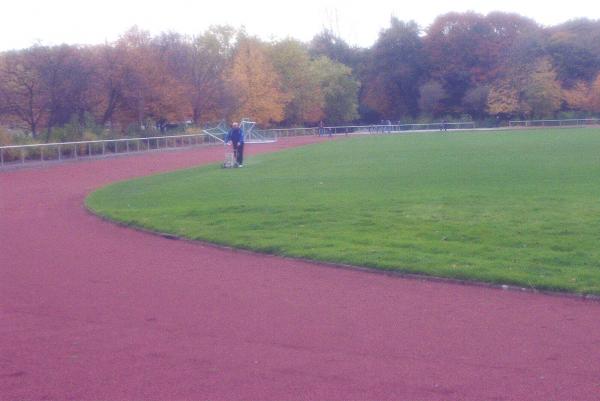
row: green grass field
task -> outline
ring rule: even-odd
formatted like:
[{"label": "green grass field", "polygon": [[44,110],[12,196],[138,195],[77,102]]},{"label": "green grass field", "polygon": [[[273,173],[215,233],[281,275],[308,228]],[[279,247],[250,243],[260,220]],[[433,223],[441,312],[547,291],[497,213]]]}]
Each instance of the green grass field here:
[{"label": "green grass field", "polygon": [[143,228],[262,252],[437,276],[563,291],[600,294],[600,130],[576,129],[481,133],[417,134],[352,138],[248,158],[245,168],[224,170],[213,165],[114,184],[93,193],[87,200],[88,207],[101,215]]}]

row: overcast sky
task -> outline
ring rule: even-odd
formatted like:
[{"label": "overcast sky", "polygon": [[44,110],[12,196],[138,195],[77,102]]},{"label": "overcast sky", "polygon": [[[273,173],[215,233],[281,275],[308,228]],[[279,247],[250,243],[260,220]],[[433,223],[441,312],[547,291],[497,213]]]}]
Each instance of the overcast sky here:
[{"label": "overcast sky", "polygon": [[129,28],[135,25],[154,34],[166,31],[174,31],[185,34],[198,34],[211,25],[226,24],[245,27],[247,32],[267,40],[291,37],[307,41],[325,28],[331,28],[350,44],[367,47],[373,44],[380,30],[389,26],[390,17],[395,16],[402,20],[414,20],[424,29],[438,16],[451,11],[473,11],[485,14],[495,10],[516,13],[529,17],[543,25],[555,25],[570,19],[585,17],[592,19],[600,19],[600,4],[592,0],[575,0],[556,2],[547,2],[540,6],[540,2],[525,0],[460,0],[448,1],[426,0],[298,0],[292,1],[276,0],[210,0],[206,1],[164,0],[160,1],[114,0],[2,0],[0,26],[0,51],[28,47],[36,43],[54,45],[63,43],[74,44],[96,44],[113,41]]}]

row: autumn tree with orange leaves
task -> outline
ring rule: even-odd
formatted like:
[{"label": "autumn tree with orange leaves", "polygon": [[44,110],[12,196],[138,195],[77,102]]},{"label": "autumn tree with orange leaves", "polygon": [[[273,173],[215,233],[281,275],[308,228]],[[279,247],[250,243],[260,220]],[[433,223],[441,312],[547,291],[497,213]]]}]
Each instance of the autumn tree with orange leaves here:
[{"label": "autumn tree with orange leaves", "polygon": [[438,17],[428,28],[393,18],[370,49],[351,46],[330,30],[325,30],[306,43],[296,40],[264,41],[229,26],[212,27],[197,35],[191,36],[170,32],[154,36],[134,26],[114,42],[93,46],[38,46],[0,53],[0,125],[27,133],[39,140],[68,137],[52,133],[68,126],[80,126],[71,137],[76,140],[87,125],[95,125],[95,132],[107,132],[111,135],[150,135],[169,126],[193,124],[200,126],[223,119],[253,118],[264,126],[316,125],[320,121],[330,124],[377,123],[381,120],[404,121],[472,118],[485,124],[511,118],[597,117],[600,111],[600,21],[581,19],[550,27],[542,27],[534,21],[516,14],[497,12],[486,14],[452,12]]},{"label": "autumn tree with orange leaves", "polygon": [[593,82],[589,83],[582,81],[577,82],[572,88],[563,90],[563,99],[568,106],[570,108],[574,110],[583,110],[595,113],[600,113],[600,73]]},{"label": "autumn tree with orange leaves", "polygon": [[245,37],[240,39],[231,64],[225,75],[230,90],[233,98],[232,108],[229,117],[234,120],[239,120],[246,117],[252,117],[258,124],[269,125],[285,120],[285,108],[291,98],[283,91],[281,78],[269,58],[264,44],[254,38]]},{"label": "autumn tree with orange leaves", "polygon": [[122,82],[122,102],[116,113],[117,120],[123,125],[129,121],[137,123],[141,128],[146,128],[146,120],[161,121],[180,121],[190,114],[189,104],[185,100],[185,87],[183,82],[177,80],[169,71],[165,57],[161,57],[160,53],[153,44],[149,33],[134,28],[121,37],[115,47],[123,53],[123,73],[120,78]]}]

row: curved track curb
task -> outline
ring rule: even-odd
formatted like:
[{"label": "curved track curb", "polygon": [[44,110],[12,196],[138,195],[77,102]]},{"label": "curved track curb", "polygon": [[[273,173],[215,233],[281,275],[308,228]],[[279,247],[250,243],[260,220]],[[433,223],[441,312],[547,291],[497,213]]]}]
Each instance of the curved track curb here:
[{"label": "curved track curb", "polygon": [[224,250],[259,255],[277,257],[294,261],[299,261],[324,266],[341,269],[345,269],[373,274],[377,274],[405,279],[465,286],[470,286],[515,292],[535,294],[586,301],[596,302],[600,302],[600,295],[563,292],[523,287],[513,285],[493,283],[471,280],[465,280],[411,273],[400,271],[388,270],[348,264],[324,261],[316,259],[302,258],[256,251],[250,249],[238,248],[226,245],[219,244],[204,240],[197,240],[179,236],[174,234],[161,232],[152,230],[133,224],[129,224],[107,217],[96,212],[86,204],[85,207],[88,213],[109,223],[126,228],[149,234],[171,240],[183,241],[192,244],[198,244]]}]

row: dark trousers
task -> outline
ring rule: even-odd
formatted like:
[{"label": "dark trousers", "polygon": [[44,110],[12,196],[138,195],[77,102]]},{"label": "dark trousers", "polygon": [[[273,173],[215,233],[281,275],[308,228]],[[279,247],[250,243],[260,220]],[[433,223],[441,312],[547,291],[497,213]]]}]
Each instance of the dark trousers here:
[{"label": "dark trousers", "polygon": [[232,142],[233,149],[237,164],[239,165],[243,164],[243,157],[244,143],[236,142]]}]

